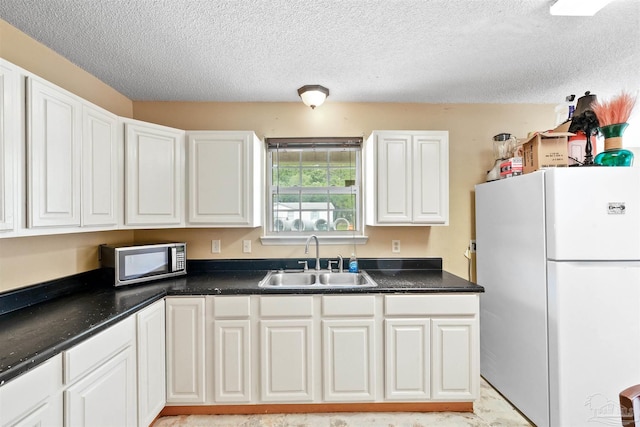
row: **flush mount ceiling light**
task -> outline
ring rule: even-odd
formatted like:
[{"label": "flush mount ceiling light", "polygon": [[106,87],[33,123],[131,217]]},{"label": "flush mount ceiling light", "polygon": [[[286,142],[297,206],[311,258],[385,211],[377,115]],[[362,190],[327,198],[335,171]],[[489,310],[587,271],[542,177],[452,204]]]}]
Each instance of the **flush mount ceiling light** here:
[{"label": "flush mount ceiling light", "polygon": [[557,0],[554,4],[550,6],[550,15],[569,16],[592,16],[608,4],[614,0]]},{"label": "flush mount ceiling light", "polygon": [[329,89],[326,88],[320,85],[306,85],[298,89],[298,93],[302,100],[304,104],[314,109],[319,106],[324,102],[326,98],[329,94]]}]

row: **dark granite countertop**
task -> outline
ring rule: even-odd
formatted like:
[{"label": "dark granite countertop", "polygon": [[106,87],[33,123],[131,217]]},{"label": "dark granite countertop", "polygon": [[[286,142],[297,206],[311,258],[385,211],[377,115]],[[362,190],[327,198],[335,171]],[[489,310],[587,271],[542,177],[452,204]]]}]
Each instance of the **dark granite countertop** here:
[{"label": "dark granite countertop", "polygon": [[258,288],[258,283],[269,270],[281,268],[296,268],[297,264],[278,264],[270,260],[189,261],[187,276],[162,280],[140,285],[116,288],[112,286],[108,271],[97,270],[0,294],[0,385],[12,379],[54,356],[167,295],[207,295],[372,293],[416,293],[483,292],[484,288],[441,270],[441,259],[377,260],[360,260],[360,265],[379,286],[371,288],[284,289]]}]

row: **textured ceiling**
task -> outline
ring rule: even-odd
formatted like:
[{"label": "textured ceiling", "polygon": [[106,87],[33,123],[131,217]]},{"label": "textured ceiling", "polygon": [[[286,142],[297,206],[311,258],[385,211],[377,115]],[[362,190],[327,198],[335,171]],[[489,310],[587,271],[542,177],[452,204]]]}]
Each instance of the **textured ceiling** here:
[{"label": "textured ceiling", "polygon": [[321,84],[331,89],[330,101],[343,102],[498,103],[561,103],[569,93],[580,95],[586,90],[609,97],[623,89],[635,92],[640,89],[640,0],[616,0],[592,17],[558,17],[549,15],[549,0],[0,0],[0,17],[134,100],[237,101],[298,101],[297,88],[306,84]]}]

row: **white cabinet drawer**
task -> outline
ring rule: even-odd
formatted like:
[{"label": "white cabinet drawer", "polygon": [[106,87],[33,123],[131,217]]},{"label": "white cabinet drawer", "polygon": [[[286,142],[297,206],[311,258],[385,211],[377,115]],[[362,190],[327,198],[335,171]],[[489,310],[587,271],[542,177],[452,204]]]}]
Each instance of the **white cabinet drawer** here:
[{"label": "white cabinet drawer", "polygon": [[[29,419],[29,415],[36,415],[44,410],[49,418],[48,425],[62,425],[62,402],[61,398],[62,382],[62,355],[58,354],[35,368],[12,380],[0,388],[0,425],[12,425],[16,422],[25,422]],[[58,393],[59,397],[55,398]]]},{"label": "white cabinet drawer", "polygon": [[343,317],[362,316],[373,316],[375,313],[375,295],[355,295],[340,295],[338,296],[322,296],[322,316],[326,317],[337,316]]},{"label": "white cabinet drawer", "polygon": [[408,315],[419,316],[428,315],[473,315],[478,314],[479,308],[479,299],[477,294],[468,295],[441,294],[437,295],[389,295],[385,296],[385,316],[403,316]]},{"label": "white cabinet drawer", "polygon": [[133,315],[128,318],[119,322],[115,325],[74,347],[64,353],[64,378],[65,384],[69,385],[87,373],[95,369],[109,358],[117,353],[125,347],[134,343],[135,335],[135,320]]},{"label": "white cabinet drawer", "polygon": [[263,317],[308,317],[313,315],[313,296],[284,296],[282,297],[260,297],[260,315]]},{"label": "white cabinet drawer", "polygon": [[213,317],[218,319],[223,318],[242,318],[249,317],[250,313],[250,296],[221,296],[211,297],[206,297],[213,300]]}]

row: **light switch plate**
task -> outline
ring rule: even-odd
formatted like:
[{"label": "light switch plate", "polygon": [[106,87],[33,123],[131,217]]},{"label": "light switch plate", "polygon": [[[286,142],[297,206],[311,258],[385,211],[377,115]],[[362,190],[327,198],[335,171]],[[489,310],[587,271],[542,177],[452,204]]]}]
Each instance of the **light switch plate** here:
[{"label": "light switch plate", "polygon": [[221,241],[219,240],[212,240],[211,253],[221,253]]},{"label": "light switch plate", "polygon": [[243,248],[243,253],[251,253],[251,240],[243,240],[243,245],[242,250]]}]

